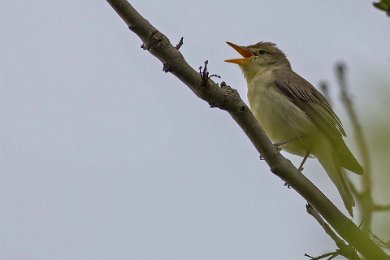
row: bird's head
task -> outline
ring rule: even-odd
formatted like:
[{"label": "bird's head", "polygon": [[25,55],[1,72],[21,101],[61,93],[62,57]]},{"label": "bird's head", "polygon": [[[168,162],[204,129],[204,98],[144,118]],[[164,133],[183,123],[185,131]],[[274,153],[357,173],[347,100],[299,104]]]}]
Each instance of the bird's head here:
[{"label": "bird's head", "polygon": [[253,45],[245,46],[241,46],[234,44],[228,41],[227,44],[236,50],[244,58],[228,59],[224,62],[234,63],[239,65],[243,72],[246,78],[251,78],[259,72],[269,69],[284,68],[291,68],[290,64],[286,56],[274,43],[268,42],[260,42]]}]

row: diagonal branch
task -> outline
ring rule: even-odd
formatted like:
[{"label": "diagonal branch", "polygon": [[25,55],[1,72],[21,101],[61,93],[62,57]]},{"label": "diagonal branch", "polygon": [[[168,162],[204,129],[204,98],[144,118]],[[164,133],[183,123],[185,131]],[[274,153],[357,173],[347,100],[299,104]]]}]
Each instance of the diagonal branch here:
[{"label": "diagonal branch", "polygon": [[188,65],[181,53],[171,44],[167,37],[160,32],[145,19],[125,0],[106,0],[121,17],[130,29],[139,36],[143,43],[144,47],[164,64],[168,64],[171,73],[179,79],[185,84],[200,98],[206,101],[210,104],[228,112],[243,130],[258,151],[264,158],[273,173],[288,183],[304,198],[312,205],[313,205],[328,223],[347,241],[356,248],[369,259],[388,259],[388,256],[365,234],[356,227],[353,222],[343,215],[331,201],[311,182],[305,177],[286,159],[277,151],[260,126],[249,109],[240,97],[237,91],[226,85],[220,87],[209,78],[207,86],[202,85],[202,80],[198,72]]}]

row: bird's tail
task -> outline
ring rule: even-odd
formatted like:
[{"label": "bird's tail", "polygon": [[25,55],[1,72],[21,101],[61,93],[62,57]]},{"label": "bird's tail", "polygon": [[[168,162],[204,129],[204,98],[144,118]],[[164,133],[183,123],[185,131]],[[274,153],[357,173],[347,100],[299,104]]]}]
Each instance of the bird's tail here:
[{"label": "bird's tail", "polygon": [[352,208],[355,206],[355,202],[346,179],[345,173],[339,161],[339,159],[331,144],[327,144],[329,149],[324,149],[324,147],[319,151],[317,151],[316,156],[321,164],[324,168],[330,178],[335,185],[339,192],[341,196],[345,206],[351,216],[353,216],[353,212]]}]

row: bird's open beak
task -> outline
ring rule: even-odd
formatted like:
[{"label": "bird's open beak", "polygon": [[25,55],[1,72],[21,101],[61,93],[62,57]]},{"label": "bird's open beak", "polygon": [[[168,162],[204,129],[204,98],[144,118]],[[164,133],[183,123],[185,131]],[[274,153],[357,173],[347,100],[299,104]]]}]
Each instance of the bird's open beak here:
[{"label": "bird's open beak", "polygon": [[245,58],[228,59],[224,61],[226,62],[238,64],[242,64],[246,62],[250,57],[254,56],[254,54],[250,51],[242,47],[237,45],[230,42],[226,42],[227,44],[233,48],[240,54]]}]

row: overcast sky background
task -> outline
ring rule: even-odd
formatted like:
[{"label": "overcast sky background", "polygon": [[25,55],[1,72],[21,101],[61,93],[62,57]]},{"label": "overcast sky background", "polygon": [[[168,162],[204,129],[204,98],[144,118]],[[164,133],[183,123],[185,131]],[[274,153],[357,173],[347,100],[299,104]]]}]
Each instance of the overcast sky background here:
[{"label": "overcast sky background", "polygon": [[[293,191],[283,186],[283,181],[272,175],[242,131],[225,112],[209,108],[208,104],[195,97],[184,85],[171,75],[163,73],[161,63],[140,47],[141,42],[127,27],[106,1],[0,0],[1,159],[0,165],[0,259],[135,259],[139,260],[176,259],[202,260],[225,259],[304,259],[304,253],[318,255],[336,248],[320,227],[305,211],[305,201]],[[246,85],[239,68],[222,60],[238,56],[224,41],[246,45],[263,40],[275,42],[288,56],[295,70],[315,85],[325,78],[330,84],[336,110],[350,134],[350,124],[338,101],[334,73],[334,63],[341,60],[346,62],[357,109],[363,119],[363,127],[370,127],[368,117],[387,118],[388,99],[389,91],[384,86],[390,82],[389,28],[390,20],[385,14],[373,8],[370,1],[337,0],[325,1],[302,0],[296,1],[218,1],[174,0],[154,1],[139,0],[131,2],[140,13],[175,43],[183,36],[182,52],[193,67],[198,68],[207,58],[210,72],[219,74],[230,85],[236,87],[246,101]],[[341,199],[317,161],[312,159],[307,162],[304,173],[337,205],[342,207]],[[389,182],[376,182],[377,194],[389,187]],[[300,159],[287,155],[298,166]],[[356,154],[352,137],[347,140]],[[389,221],[388,215],[381,215],[383,220]]]}]

